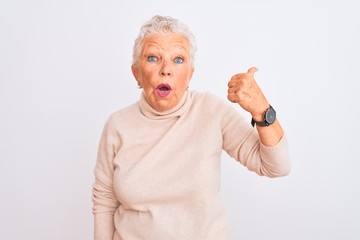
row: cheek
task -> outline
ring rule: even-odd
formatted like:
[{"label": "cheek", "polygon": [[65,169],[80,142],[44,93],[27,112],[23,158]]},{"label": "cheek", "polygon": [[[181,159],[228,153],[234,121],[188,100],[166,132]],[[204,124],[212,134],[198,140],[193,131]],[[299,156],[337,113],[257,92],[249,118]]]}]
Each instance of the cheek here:
[{"label": "cheek", "polygon": [[152,80],[153,76],[154,75],[152,70],[148,69],[143,69],[141,72],[141,79],[144,84],[150,84]]},{"label": "cheek", "polygon": [[185,80],[186,85],[190,80],[192,75],[192,72],[189,70],[186,71],[185,70],[182,76],[183,80],[184,78]]},{"label": "cheek", "polygon": [[188,87],[189,83],[189,75],[186,71],[186,73],[181,73],[183,74],[178,75],[177,82],[176,84],[179,90],[179,91],[183,91],[184,90]]}]

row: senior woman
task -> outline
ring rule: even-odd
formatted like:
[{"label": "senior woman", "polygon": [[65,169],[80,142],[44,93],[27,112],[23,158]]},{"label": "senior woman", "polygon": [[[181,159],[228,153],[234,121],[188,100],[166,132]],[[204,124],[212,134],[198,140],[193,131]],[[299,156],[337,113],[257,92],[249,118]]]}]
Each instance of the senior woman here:
[{"label": "senior woman", "polygon": [[185,25],[170,17],[155,16],[142,26],[134,47],[132,71],[139,88],[143,88],[139,101],[111,115],[105,125],[99,146],[93,189],[93,208],[96,240],[135,240],[139,239],[154,240],[229,240],[231,236],[225,212],[219,197],[220,175],[220,159],[223,150],[250,170],[262,176],[275,177],[287,175],[290,168],[286,141],[283,130],[272,108],[254,79],[255,68],[250,68],[247,72],[234,75],[228,83],[228,99],[250,113],[252,117],[251,123],[240,115],[234,107],[211,94],[187,90],[194,70],[194,56],[196,49],[194,37]]}]

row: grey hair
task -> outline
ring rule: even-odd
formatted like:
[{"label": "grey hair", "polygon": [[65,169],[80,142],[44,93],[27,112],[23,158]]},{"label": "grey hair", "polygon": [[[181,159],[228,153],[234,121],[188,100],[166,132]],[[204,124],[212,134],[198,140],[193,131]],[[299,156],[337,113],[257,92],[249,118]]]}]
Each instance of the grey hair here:
[{"label": "grey hair", "polygon": [[178,20],[168,16],[162,16],[156,15],[142,25],[138,36],[135,40],[135,43],[133,49],[133,60],[132,64],[136,65],[138,63],[142,49],[143,41],[148,35],[157,33],[160,34],[166,34],[177,33],[183,35],[187,39],[189,44],[190,58],[190,62],[193,67],[194,63],[194,60],[197,49],[195,38],[193,34],[189,30],[188,26]]}]

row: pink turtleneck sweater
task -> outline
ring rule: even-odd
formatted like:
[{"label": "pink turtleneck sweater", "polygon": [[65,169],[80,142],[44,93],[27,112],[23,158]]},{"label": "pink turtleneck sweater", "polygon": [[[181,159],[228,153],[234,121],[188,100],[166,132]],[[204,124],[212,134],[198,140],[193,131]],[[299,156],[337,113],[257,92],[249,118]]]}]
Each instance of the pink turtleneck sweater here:
[{"label": "pink turtleneck sweater", "polygon": [[231,239],[227,218],[219,197],[220,179],[220,158],[223,150],[250,170],[262,175],[273,177],[287,175],[290,169],[286,139],[284,137],[275,147],[267,147],[260,143],[257,131],[231,106],[211,94],[187,91],[175,108],[165,112],[157,112],[147,103],[143,94],[138,102],[111,115],[106,123],[100,142],[95,170],[95,182],[93,186],[93,210],[95,221],[95,240],[226,240]]}]

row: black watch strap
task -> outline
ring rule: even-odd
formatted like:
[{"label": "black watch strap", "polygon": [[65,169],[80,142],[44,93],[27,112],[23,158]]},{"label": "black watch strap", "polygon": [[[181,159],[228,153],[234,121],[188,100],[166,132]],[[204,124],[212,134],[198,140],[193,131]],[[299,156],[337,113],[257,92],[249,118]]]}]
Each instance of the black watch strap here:
[{"label": "black watch strap", "polygon": [[261,122],[256,122],[252,117],[251,122],[251,124],[254,128],[255,124],[259,126],[269,126],[270,124],[265,121],[265,120]]},{"label": "black watch strap", "polygon": [[270,107],[265,111],[264,116],[264,120],[260,122],[256,122],[252,117],[251,124],[254,128],[255,124],[258,126],[265,127],[263,126],[268,126],[274,123],[276,119],[276,112],[272,106],[270,104]]}]

